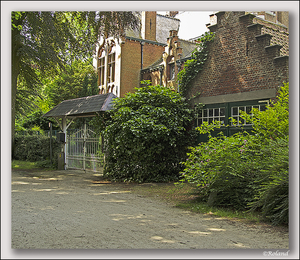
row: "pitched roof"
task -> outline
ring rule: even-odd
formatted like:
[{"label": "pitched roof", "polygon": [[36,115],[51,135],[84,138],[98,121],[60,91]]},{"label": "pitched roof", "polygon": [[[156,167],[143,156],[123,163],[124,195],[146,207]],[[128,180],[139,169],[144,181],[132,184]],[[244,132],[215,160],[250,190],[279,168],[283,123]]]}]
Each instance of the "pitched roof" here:
[{"label": "pitched roof", "polygon": [[[181,60],[186,60],[190,58],[192,54],[192,53],[196,48],[197,47],[196,43],[191,41],[180,39],[177,40],[180,42],[180,47],[182,47],[182,55]],[[160,58],[152,64],[142,70],[145,71],[150,70],[155,70],[162,66],[163,66],[163,60],[164,59]]]},{"label": "pitched roof", "polygon": [[180,39],[177,40],[180,41],[180,47],[182,47],[182,55],[181,59],[186,59],[190,57],[191,57],[192,53],[196,48],[197,47],[196,43],[191,41]]},{"label": "pitched roof", "polygon": [[63,116],[72,117],[88,117],[95,116],[97,113],[109,110],[111,110],[113,106],[113,99],[118,97],[111,93],[104,94],[91,96],[68,100],[63,101],[51,110],[42,116],[45,117],[65,117]]},{"label": "pitched roof", "polygon": [[[180,20],[176,18],[166,16],[158,14],[156,14],[156,42],[165,45],[167,42],[167,38],[169,35],[169,31],[172,30],[179,30]],[[146,40],[142,38],[142,34],[141,31],[142,29],[140,25],[139,27],[133,30],[134,29],[125,29],[125,34],[126,38],[131,38],[137,40],[139,39],[144,41]],[[142,12],[138,11],[136,13],[137,17],[141,20],[141,13]],[[150,42],[154,43],[153,41]]]}]

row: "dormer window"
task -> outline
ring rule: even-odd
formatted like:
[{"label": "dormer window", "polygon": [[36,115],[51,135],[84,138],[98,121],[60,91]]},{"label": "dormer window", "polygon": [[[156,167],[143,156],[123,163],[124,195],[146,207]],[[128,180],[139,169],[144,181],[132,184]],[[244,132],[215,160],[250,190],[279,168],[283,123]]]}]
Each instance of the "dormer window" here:
[{"label": "dormer window", "polygon": [[98,61],[98,82],[99,86],[103,86],[104,85],[105,67],[105,57],[101,58],[99,58]]}]

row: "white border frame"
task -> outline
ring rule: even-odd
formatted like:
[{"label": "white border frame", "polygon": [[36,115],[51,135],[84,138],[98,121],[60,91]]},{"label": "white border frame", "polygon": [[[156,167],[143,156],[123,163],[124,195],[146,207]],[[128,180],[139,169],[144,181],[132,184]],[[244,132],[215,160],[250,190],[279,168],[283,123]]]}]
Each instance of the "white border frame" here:
[{"label": "white border frame", "polygon": [[292,136],[290,146],[290,170],[292,179],[290,183],[290,212],[292,217],[290,237],[290,250],[287,259],[297,259],[299,255],[299,169],[298,161],[299,155],[299,76],[299,1],[171,1],[71,1],[1,1],[1,163],[1,259],[53,259],[57,258],[66,259],[104,259],[197,259],[201,258],[212,259],[238,259],[273,258],[271,257],[263,257],[263,250],[190,250],[137,250],[117,250],[95,250],[91,251],[85,250],[11,250],[10,245],[10,178],[11,166],[10,149],[11,145],[10,138],[10,109],[11,105],[10,92],[10,15],[11,11],[45,11],[54,10],[58,11],[85,10],[111,10],[117,7],[119,11],[148,10],[164,11],[171,10],[192,11],[190,10],[205,11],[213,10],[230,11],[267,10],[290,11],[290,94],[290,135]]}]

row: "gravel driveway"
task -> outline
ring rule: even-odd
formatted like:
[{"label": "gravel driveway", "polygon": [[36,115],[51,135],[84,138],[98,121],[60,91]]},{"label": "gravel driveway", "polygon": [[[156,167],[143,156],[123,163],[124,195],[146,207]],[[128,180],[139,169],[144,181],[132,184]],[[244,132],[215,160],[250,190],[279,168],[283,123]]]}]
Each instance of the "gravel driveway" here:
[{"label": "gravel driveway", "polygon": [[102,181],[100,176],[88,172],[68,170],[70,171],[30,172],[12,171],[12,203],[11,244],[13,249],[155,249],[289,249],[289,233],[258,226],[250,226],[240,223],[189,212],[176,208],[171,205],[154,198],[148,198],[132,192],[125,185],[106,183]]}]

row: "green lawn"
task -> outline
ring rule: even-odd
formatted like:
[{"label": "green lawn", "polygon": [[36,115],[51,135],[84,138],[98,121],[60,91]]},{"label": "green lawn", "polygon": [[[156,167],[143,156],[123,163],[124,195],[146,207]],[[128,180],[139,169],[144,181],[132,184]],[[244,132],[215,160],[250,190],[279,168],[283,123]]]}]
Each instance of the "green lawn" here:
[{"label": "green lawn", "polygon": [[36,171],[34,170],[39,170],[43,169],[43,171],[54,170],[54,169],[50,167],[46,167],[41,164],[41,162],[32,162],[26,161],[12,160],[11,164],[11,168],[14,170],[31,170]]},{"label": "green lawn", "polygon": [[32,169],[36,169],[38,168],[35,163],[36,162],[21,161],[17,160],[13,160],[11,164],[12,169],[28,170]]}]

